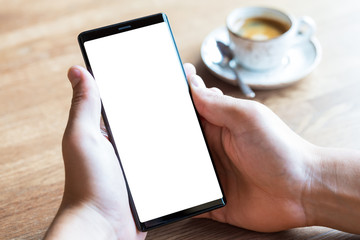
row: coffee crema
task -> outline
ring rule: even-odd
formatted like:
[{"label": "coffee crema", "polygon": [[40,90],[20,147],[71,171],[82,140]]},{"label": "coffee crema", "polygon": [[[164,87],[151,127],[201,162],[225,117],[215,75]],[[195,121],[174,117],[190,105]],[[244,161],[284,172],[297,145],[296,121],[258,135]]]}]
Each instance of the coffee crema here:
[{"label": "coffee crema", "polygon": [[245,20],[238,22],[238,29],[234,32],[238,35],[245,38],[257,41],[262,41],[267,40],[278,37],[284,33],[289,30],[290,26],[283,22],[268,18],[257,17],[255,18],[249,18]]}]

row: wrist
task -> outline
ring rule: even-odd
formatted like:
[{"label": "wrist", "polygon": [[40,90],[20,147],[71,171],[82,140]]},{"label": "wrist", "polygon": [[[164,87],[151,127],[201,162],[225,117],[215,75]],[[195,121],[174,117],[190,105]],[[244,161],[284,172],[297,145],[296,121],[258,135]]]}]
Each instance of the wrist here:
[{"label": "wrist", "polygon": [[308,165],[308,176],[306,184],[303,191],[302,198],[302,203],[306,218],[306,225],[311,226],[322,225],[318,212],[319,203],[323,202],[322,201],[323,195],[327,195],[327,194],[322,182],[322,170],[321,170],[323,162],[323,149],[319,147],[315,146],[312,150],[312,156],[308,162],[307,167]]},{"label": "wrist", "polygon": [[303,193],[303,197],[302,201],[306,218],[306,224],[309,226],[325,226],[348,232],[359,233],[358,227],[360,223],[360,182],[359,178],[360,168],[360,152],[340,149],[334,149],[315,147],[312,160],[309,164],[309,178]]},{"label": "wrist", "polygon": [[86,204],[82,204],[75,206],[69,205],[65,206],[61,206],[58,212],[45,237],[45,239],[118,239],[114,230],[110,223],[99,213],[95,209],[90,206]]}]

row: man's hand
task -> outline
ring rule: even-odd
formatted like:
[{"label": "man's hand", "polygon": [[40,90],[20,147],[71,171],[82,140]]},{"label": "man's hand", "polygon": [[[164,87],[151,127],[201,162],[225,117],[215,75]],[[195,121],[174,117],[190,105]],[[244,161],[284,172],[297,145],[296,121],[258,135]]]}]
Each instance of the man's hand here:
[{"label": "man's hand", "polygon": [[360,230],[360,152],[353,150],[322,148],[309,143],[297,135],[270,110],[262,104],[253,101],[237,99],[223,95],[219,89],[213,88],[206,88],[201,78],[196,75],[195,68],[191,65],[186,65],[187,76],[190,81],[195,105],[201,116],[205,134],[213,154],[217,170],[227,198],[227,206],[201,216],[256,231],[269,232],[278,231],[296,227],[320,225],[359,234]]},{"label": "man's hand", "polygon": [[69,69],[68,76],[73,88],[73,97],[67,126],[64,134],[62,147],[65,170],[65,189],[61,206],[54,221],[47,234],[48,239],[56,238],[65,239],[144,239],[146,234],[137,231],[129,206],[128,196],[122,172],[113,148],[108,139],[104,137],[100,128],[101,116],[101,106],[99,94],[95,81],[87,70],[78,66]]},{"label": "man's hand", "polygon": [[195,69],[190,65],[186,65],[187,73],[190,82],[195,105],[203,120],[202,122],[207,140],[214,158],[215,163],[227,200],[227,207],[202,215],[205,217],[249,229],[266,232],[277,231],[306,225],[306,218],[302,202],[302,195],[309,178],[307,163],[313,159],[313,145],[305,141],[288,128],[276,115],[263,105],[254,101],[238,99],[223,95],[221,91],[215,88],[211,89],[206,88],[201,78],[195,74]]}]

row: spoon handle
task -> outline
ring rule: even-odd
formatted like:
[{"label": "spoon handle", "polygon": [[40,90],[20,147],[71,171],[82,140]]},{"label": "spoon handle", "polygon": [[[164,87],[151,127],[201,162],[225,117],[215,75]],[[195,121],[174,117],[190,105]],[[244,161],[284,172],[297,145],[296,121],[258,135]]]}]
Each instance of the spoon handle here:
[{"label": "spoon handle", "polygon": [[248,85],[244,83],[238,73],[235,68],[230,68],[232,69],[234,73],[239,87],[242,91],[244,95],[248,98],[253,98],[255,97],[255,93],[253,91]]}]

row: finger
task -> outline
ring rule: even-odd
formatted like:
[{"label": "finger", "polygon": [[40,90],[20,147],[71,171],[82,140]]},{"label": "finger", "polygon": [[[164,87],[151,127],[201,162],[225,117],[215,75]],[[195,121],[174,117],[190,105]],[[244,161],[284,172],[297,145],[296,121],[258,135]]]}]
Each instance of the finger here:
[{"label": "finger", "polygon": [[101,105],[100,100],[99,93],[95,81],[89,72],[85,69],[79,66],[74,66],[69,69],[68,73],[68,77],[72,85],[73,91],[73,95],[69,118],[69,125],[75,124],[79,126],[83,126],[83,125],[96,127],[99,128],[100,120]]},{"label": "finger", "polygon": [[213,87],[211,88],[210,89],[210,90],[219,94],[223,95],[223,93],[219,88]]},{"label": "finger", "polygon": [[227,127],[231,129],[235,129],[239,127],[242,122],[247,115],[247,111],[249,108],[248,100],[237,99],[229,96],[224,95],[221,91],[214,88],[210,89],[206,88],[205,84],[199,76],[193,75],[190,79],[190,84],[195,106],[201,116],[211,123],[215,125],[223,127]]},{"label": "finger", "polygon": [[189,79],[190,81],[190,86],[193,86],[197,88],[206,88],[206,86],[204,82],[200,76],[193,74],[195,75],[191,75]]},{"label": "finger", "polygon": [[196,69],[193,65],[189,63],[186,63],[182,66],[184,66],[185,74],[186,74],[186,78],[189,79],[191,75],[195,75],[196,73]]},{"label": "finger", "polygon": [[109,135],[107,130],[102,116],[101,115],[100,126],[100,130],[103,136],[109,140]]}]

